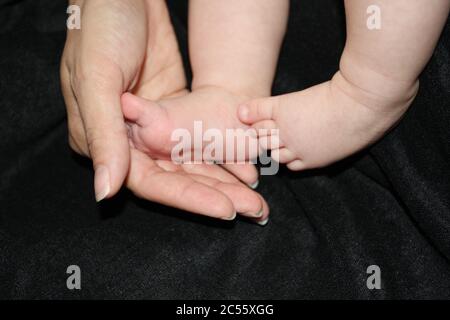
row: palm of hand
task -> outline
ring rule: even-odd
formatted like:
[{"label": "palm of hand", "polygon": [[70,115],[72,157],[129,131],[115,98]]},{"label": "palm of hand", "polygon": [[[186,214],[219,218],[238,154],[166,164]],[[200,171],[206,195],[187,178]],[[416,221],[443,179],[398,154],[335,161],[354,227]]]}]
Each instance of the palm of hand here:
[{"label": "palm of hand", "polygon": [[[138,150],[131,149],[131,166],[127,180],[127,186],[138,196],[174,207],[196,213],[224,219],[233,219],[237,211],[247,216],[260,212],[264,214],[257,220],[265,220],[269,212],[267,205],[260,195],[250,190],[233,175],[220,167],[203,164],[192,166],[175,166],[171,161],[155,160]],[[186,93],[186,83],[183,65],[176,38],[164,1],[146,1],[147,6],[159,4],[162,6],[149,8],[154,15],[149,18],[148,25],[147,54],[144,58],[144,64],[136,76],[130,89],[136,94],[149,99],[159,99],[170,96],[175,96]],[[257,178],[257,174],[254,168],[246,166],[229,170],[252,184]]]}]

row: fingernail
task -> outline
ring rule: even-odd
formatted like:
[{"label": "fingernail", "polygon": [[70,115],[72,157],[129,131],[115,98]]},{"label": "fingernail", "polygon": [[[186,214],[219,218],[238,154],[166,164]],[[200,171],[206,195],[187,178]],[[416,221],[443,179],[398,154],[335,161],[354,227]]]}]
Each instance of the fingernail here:
[{"label": "fingernail", "polygon": [[258,180],[254,183],[249,185],[250,188],[253,189],[257,189],[257,188],[259,185],[259,180]]},{"label": "fingernail", "polygon": [[261,226],[266,226],[268,224],[269,220],[269,218],[267,218],[264,220],[256,223]]},{"label": "fingernail", "polygon": [[249,111],[249,107],[245,105],[244,105],[239,108],[239,112],[240,118],[246,120],[248,119]]},{"label": "fingernail", "polygon": [[223,220],[230,221],[236,220],[235,219],[237,215],[237,212],[233,212],[235,213],[231,216],[229,217],[224,217]]},{"label": "fingernail", "polygon": [[103,200],[109,195],[110,191],[110,177],[109,172],[107,167],[102,165],[103,166],[98,166],[96,170],[95,171],[95,176],[94,180],[95,192],[96,201],[99,202]]}]

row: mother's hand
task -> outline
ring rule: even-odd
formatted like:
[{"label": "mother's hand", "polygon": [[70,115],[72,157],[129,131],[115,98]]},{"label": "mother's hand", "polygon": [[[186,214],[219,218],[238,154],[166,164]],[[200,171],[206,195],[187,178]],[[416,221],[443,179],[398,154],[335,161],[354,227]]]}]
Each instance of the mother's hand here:
[{"label": "mother's hand", "polygon": [[[61,81],[68,114],[70,145],[78,153],[92,158],[94,164],[96,197],[98,201],[113,196],[120,188],[126,177],[128,187],[137,195],[150,200],[189,211],[221,218],[231,218],[235,211],[254,216],[259,212],[264,212],[259,221],[265,220],[268,214],[267,204],[259,195],[245,186],[221,167],[207,165],[177,166],[165,161],[154,161],[136,150],[130,150],[126,128],[120,106],[121,95],[128,90],[152,100],[183,93],[186,87],[186,81],[175,35],[164,0],[71,0],[71,4],[80,5],[82,13],[82,29],[69,31],[61,65]],[[230,171],[244,180],[256,179],[256,170],[250,166],[231,166]]]},{"label": "mother's hand", "polygon": [[146,155],[137,150],[131,150],[131,166],[126,185],[139,197],[191,212],[225,220],[233,220],[236,216],[236,212],[244,216],[253,218],[262,225],[266,224],[269,213],[268,205],[260,195],[246,186],[230,173],[217,165],[202,164],[184,165],[176,165],[169,161],[161,160],[153,160]]}]

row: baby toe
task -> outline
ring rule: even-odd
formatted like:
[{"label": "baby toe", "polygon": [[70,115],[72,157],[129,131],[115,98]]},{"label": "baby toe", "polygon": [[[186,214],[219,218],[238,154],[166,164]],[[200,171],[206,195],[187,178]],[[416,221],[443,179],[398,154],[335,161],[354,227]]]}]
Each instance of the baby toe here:
[{"label": "baby toe", "polygon": [[257,131],[258,136],[264,136],[278,134],[278,127],[275,121],[273,120],[264,120],[253,124],[251,127]]},{"label": "baby toe", "polygon": [[276,106],[279,100],[275,97],[271,98],[267,98],[255,100],[242,105],[239,107],[238,112],[239,119],[243,122],[247,124],[253,124],[253,123],[265,120],[271,120],[273,115],[273,110]]},{"label": "baby toe", "polygon": [[297,159],[297,157],[293,152],[286,148],[282,148],[280,149],[272,150],[272,151],[271,155],[274,160],[280,163],[290,163]]},{"label": "baby toe", "polygon": [[271,136],[266,136],[260,137],[258,141],[260,149],[267,150],[274,150],[285,147],[283,143],[278,135],[269,135]]},{"label": "baby toe", "polygon": [[147,101],[134,95],[130,93],[126,93],[121,97],[122,107],[122,111],[125,119],[131,122],[141,125],[144,121]]},{"label": "baby toe", "polygon": [[294,160],[287,165],[288,169],[289,169],[293,171],[298,171],[305,170],[306,168],[306,166],[304,162],[300,160]]}]

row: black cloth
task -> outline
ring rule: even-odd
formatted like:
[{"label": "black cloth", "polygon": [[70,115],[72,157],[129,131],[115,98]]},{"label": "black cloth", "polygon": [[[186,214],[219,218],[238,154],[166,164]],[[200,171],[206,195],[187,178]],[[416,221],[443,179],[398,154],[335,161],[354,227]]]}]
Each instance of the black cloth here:
[{"label": "black cloth", "polygon": [[[99,205],[94,202],[93,174],[89,161],[74,156],[67,145],[67,127],[64,104],[60,90],[58,69],[65,38],[66,1],[2,0],[0,15],[0,299],[49,298],[69,299],[92,298],[191,298],[249,299],[320,298],[342,299],[450,298],[450,26],[449,22],[434,55],[422,76],[420,93],[400,125],[372,148],[326,169],[294,174],[283,169],[278,176],[263,176],[259,189],[271,206],[271,220],[265,229],[242,220],[230,223],[217,222],[136,199],[125,190],[115,199]],[[274,87],[275,94],[297,91],[326,80],[336,71],[345,39],[343,7],[341,1],[324,0],[320,1],[293,1],[288,32],[281,56]],[[183,53],[186,58],[186,1],[173,0],[170,5]],[[69,291],[66,287],[68,265],[79,265],[82,273],[82,290]],[[368,290],[366,268],[376,264],[381,268],[382,290]]]}]

